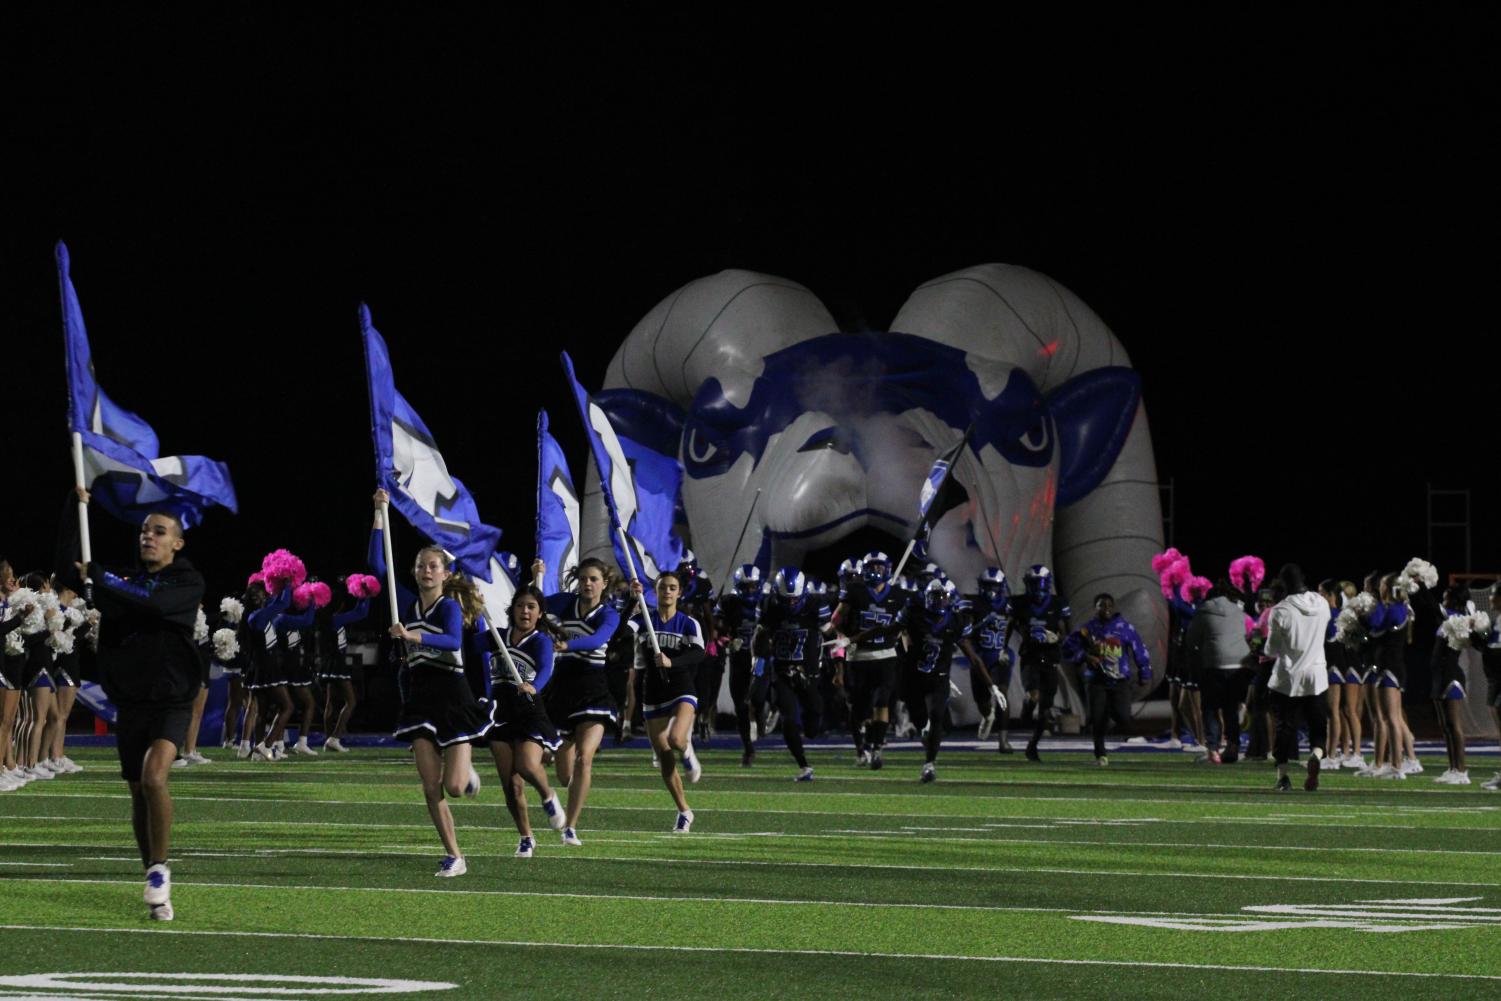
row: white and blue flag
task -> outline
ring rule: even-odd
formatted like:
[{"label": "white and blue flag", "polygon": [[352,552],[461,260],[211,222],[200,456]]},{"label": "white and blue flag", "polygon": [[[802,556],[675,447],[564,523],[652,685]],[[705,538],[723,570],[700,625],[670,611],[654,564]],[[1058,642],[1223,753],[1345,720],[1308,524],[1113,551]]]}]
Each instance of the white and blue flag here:
[{"label": "white and blue flag", "polygon": [[[562,363],[600,474],[601,487],[612,522],[612,543],[622,569],[630,565],[647,585],[648,603],[654,602],[650,588],[662,570],[676,570],[686,548],[673,530],[674,517],[682,479],[682,467],[674,457],[664,456],[632,440],[618,436],[605,412],[578,383],[570,357],[563,352]],[[621,551],[620,528],[624,528],[631,552]]]},{"label": "white and blue flag", "polygon": [[577,566],[580,556],[579,528],[580,520],[580,504],[562,448],[550,432],[547,413],[543,409],[538,416],[538,486],[536,544],[536,554],[546,567],[542,580],[537,582],[544,594],[551,595],[562,590],[562,582],[569,571]]},{"label": "white and blue flag", "polygon": [[173,512],[188,529],[202,522],[205,509],[216,504],[237,512],[236,496],[227,465],[199,455],[160,455],[158,438],[147,421],[115,404],[97,384],[85,322],[70,273],[70,257],[61,241],[56,246],[69,396],[69,428],[81,437],[85,483],[98,505],[119,519],[135,524],[154,511]]},{"label": "white and blue flag", "polygon": [[[377,483],[389,492],[392,506],[420,533],[450,554],[457,566],[483,585],[497,583],[496,572],[509,585],[509,577],[494,559],[501,535],[500,529],[483,524],[474,499],[462,482],[451,475],[428,427],[396,389],[386,344],[372,324],[368,307],[361,304],[359,315],[366,356]],[[495,608],[488,593],[486,599],[492,613],[504,613],[505,605]]]},{"label": "white and blue flag", "polygon": [[954,470],[969,442],[972,426],[957,443],[939,456],[933,464],[920,490],[918,528],[914,538],[920,539],[925,537],[943,514],[964,502],[966,498],[963,490],[953,479]]}]

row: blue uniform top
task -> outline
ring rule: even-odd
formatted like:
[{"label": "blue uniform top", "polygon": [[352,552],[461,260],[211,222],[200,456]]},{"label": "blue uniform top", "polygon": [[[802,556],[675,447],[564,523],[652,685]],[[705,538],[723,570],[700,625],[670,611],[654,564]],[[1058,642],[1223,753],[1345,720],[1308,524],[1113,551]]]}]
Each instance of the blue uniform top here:
[{"label": "blue uniform top", "polygon": [[1006,607],[995,609],[982,599],[973,605],[978,615],[973,620],[971,632],[972,638],[986,668],[991,668],[1001,662],[1011,662],[1007,641],[1009,618]]},{"label": "blue uniform top", "polygon": [[841,601],[851,610],[853,621],[841,623],[840,630],[850,637],[873,628],[878,630],[860,642],[854,653],[857,659],[873,653],[894,654],[897,635],[906,619],[908,611],[907,595],[889,582],[874,590],[862,582],[852,584],[841,592]]},{"label": "blue uniform top", "polygon": [[925,674],[945,674],[949,673],[954,652],[959,640],[970,635],[973,628],[968,618],[960,607],[949,607],[940,612],[925,611],[912,617],[907,628],[917,649],[916,667],[919,672]]},{"label": "blue uniform top", "polygon": [[[682,611],[675,611],[671,617],[665,620],[661,619],[659,611],[652,610],[652,625],[655,631],[659,650],[672,661],[674,666],[692,666],[703,658],[705,650],[702,630],[697,620]],[[630,626],[637,634],[637,669],[643,669],[652,665],[652,646],[643,618],[639,614],[630,620]]]},{"label": "blue uniform top", "polygon": [[732,591],[721,595],[715,612],[723,621],[732,638],[741,640],[748,646],[752,640],[762,613],[762,602],[759,595],[748,596]]},{"label": "blue uniform top", "polygon": [[620,621],[620,613],[607,602],[602,602],[587,613],[581,612],[581,596],[571,592],[560,592],[546,597],[544,610],[550,621],[564,633],[567,649],[557,654],[558,666],[571,665],[578,667],[601,669],[605,666],[606,648]]},{"label": "blue uniform top", "polygon": [[352,608],[341,613],[336,613],[331,619],[338,651],[342,652],[347,649],[347,638],[346,627],[363,620],[369,615],[370,603],[368,598],[362,598]]},{"label": "blue uniform top", "polygon": [[[1012,633],[1022,633],[1021,653],[1025,655],[1056,656],[1064,636],[1068,630],[1071,610],[1059,595],[1051,594],[1038,597],[1024,595],[1011,597],[1009,608],[1010,619],[1009,628]],[[1045,633],[1051,633],[1058,638],[1050,643]]]},{"label": "blue uniform top", "polygon": [[[539,693],[545,688],[553,672],[554,660],[554,644],[550,636],[540,630],[535,629],[518,639],[513,638],[515,631],[507,629],[504,635],[508,652],[524,683],[529,683]],[[497,655],[490,659],[490,677],[493,685],[506,684],[514,685],[511,675],[503,659]]]}]

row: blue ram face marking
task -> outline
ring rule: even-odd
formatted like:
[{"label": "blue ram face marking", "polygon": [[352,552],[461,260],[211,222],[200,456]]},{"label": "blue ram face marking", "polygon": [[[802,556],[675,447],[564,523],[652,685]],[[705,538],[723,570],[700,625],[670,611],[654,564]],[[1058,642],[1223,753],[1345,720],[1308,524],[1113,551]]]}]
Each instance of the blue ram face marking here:
[{"label": "blue ram face marking", "polygon": [[[918,408],[930,411],[959,432],[976,422],[971,448],[977,452],[989,443],[1013,465],[1041,467],[1051,463],[1058,444],[1046,401],[1026,373],[1017,368],[996,400],[987,400],[962,351],[919,337],[894,333],[833,334],[798,344],[766,357],[763,374],[756,379],[745,407],[732,406],[718,380],[710,378],[700,387],[683,427],[683,463],[689,476],[697,479],[721,475],[746,453],[759,465],[770,439],[807,412],[825,413],[837,426],[820,431],[798,446],[801,452],[827,448],[852,455],[868,469],[871,462],[861,438],[862,422],[877,415],[899,415]],[[935,454],[953,442],[926,442]]]}]

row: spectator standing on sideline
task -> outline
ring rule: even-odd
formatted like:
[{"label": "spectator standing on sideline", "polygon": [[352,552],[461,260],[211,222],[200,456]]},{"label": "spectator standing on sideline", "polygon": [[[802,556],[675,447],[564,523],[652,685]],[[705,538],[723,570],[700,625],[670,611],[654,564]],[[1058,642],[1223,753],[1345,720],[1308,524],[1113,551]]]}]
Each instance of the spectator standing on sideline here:
[{"label": "spectator standing on sideline", "polygon": [[1278,772],[1277,791],[1291,790],[1286,764],[1296,755],[1299,720],[1306,723],[1311,747],[1304,790],[1317,790],[1322,757],[1325,752],[1328,675],[1323,646],[1331,611],[1326,599],[1307,590],[1302,570],[1295,564],[1286,564],[1278,574],[1287,595],[1271,609],[1265,652],[1274,659],[1269,687],[1271,710],[1276,722],[1275,760]]}]

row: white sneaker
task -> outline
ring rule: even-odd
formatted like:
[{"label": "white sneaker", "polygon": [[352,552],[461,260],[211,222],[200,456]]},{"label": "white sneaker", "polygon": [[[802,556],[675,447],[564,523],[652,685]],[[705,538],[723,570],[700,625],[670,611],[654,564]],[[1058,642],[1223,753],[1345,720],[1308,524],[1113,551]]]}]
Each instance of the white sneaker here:
[{"label": "white sneaker", "polygon": [[533,838],[529,836],[521,837],[513,857],[520,858],[529,858],[533,857],[535,842]]},{"label": "white sneaker", "polygon": [[1170,750],[1182,750],[1184,745],[1180,739],[1176,737],[1173,737],[1163,743],[1162,748]]},{"label": "white sneaker", "polygon": [[1401,771],[1405,774],[1419,774],[1424,772],[1424,768],[1419,760],[1415,758],[1410,758],[1405,760],[1401,766]]},{"label": "white sneaker", "polygon": [[149,916],[152,921],[173,921],[175,915],[170,901],[159,905],[153,905],[149,907]]},{"label": "white sneaker", "polygon": [[464,788],[463,795],[467,798],[473,798],[478,794],[481,788],[481,779],[479,774],[471,764],[468,780]]},{"label": "white sneaker", "polygon": [[1467,771],[1454,770],[1452,779],[1450,784],[1461,785],[1469,785],[1471,782]]},{"label": "white sneaker", "polygon": [[253,751],[251,746],[248,741],[240,744],[236,752],[236,758],[241,760],[248,759],[252,756]]},{"label": "white sneaker", "polygon": [[1102,755],[1096,758],[1096,765],[1102,767],[1108,766],[1108,755]]},{"label": "white sneaker", "polygon": [[814,779],[814,769],[810,766],[802,768],[798,774],[794,779],[795,782],[812,782]]},{"label": "white sneaker", "polygon": [[435,877],[448,878],[461,876],[467,873],[467,864],[465,858],[461,856],[445,856],[440,865],[440,869],[435,873]]},{"label": "white sneaker", "polygon": [[347,753],[348,750],[337,737],[330,737],[325,741],[324,750],[337,753]]},{"label": "white sneaker", "polygon": [[1341,769],[1344,758],[1341,756],[1327,757],[1322,760],[1321,767],[1321,771],[1336,771]]},{"label": "white sneaker", "polygon": [[699,759],[690,745],[683,757],[683,762],[686,767],[687,777],[690,784],[696,784],[702,779],[703,771]]},{"label": "white sneaker", "polygon": [[0,793],[14,791],[22,787],[22,784],[15,781],[3,775],[0,775]]},{"label": "white sneaker", "polygon": [[67,756],[65,755],[57,760],[64,772],[70,774],[75,774],[84,770],[83,766],[79,765]]},{"label": "white sneaker", "polygon": [[258,744],[251,751],[249,757],[253,760],[271,762],[279,759],[274,748],[269,748],[263,744]]},{"label": "white sneaker", "polygon": [[280,761],[285,760],[287,756],[284,743],[278,742],[271,750],[273,760]]},{"label": "white sneaker", "polygon": [[556,831],[564,830],[566,819],[563,807],[556,793],[542,804],[550,827]]},{"label": "white sneaker", "polygon": [[1348,769],[1364,769],[1368,767],[1364,758],[1358,753],[1344,757],[1343,766]]},{"label": "white sneaker", "polygon": [[50,759],[43,759],[37,763],[35,767],[41,769],[54,776],[60,774],[64,771],[59,767]]},{"label": "white sneaker", "polygon": [[1404,780],[1407,778],[1407,774],[1396,768],[1388,764],[1383,766],[1375,772],[1374,777],[1379,779]]},{"label": "white sneaker", "polygon": [[193,762],[192,762],[186,757],[179,757],[174,759],[171,765],[172,768],[186,768],[191,766]]},{"label": "white sneaker", "polygon": [[6,780],[15,784],[17,788],[23,787],[31,781],[31,778],[23,769],[15,768],[8,771],[0,772]]},{"label": "white sneaker", "polygon": [[56,777],[54,773],[44,768],[35,765],[26,770],[33,779],[50,780]]},{"label": "white sneaker", "polygon": [[564,827],[561,834],[562,845],[575,847],[582,846],[582,842],[578,837],[574,828],[570,827]]},{"label": "white sneaker", "polygon": [[923,765],[920,776],[920,783],[927,784],[933,783],[936,779],[936,770],[933,763],[929,762]]},{"label": "white sneaker", "polygon": [[861,750],[857,756],[855,762],[856,767],[863,768],[868,768],[871,761],[871,756],[869,750]]},{"label": "white sneaker", "polygon": [[1482,784],[1483,789],[1494,791],[1501,791],[1501,771],[1498,771],[1490,780]]},{"label": "white sneaker", "polygon": [[317,756],[318,752],[309,747],[305,739],[301,739],[293,746],[292,753],[304,756]]},{"label": "white sneaker", "polygon": [[159,863],[148,868],[146,872],[146,882],[143,896],[146,904],[153,907],[168,903],[170,898],[170,871],[167,865]]},{"label": "white sneaker", "polygon": [[199,751],[195,750],[184,756],[195,765],[202,765],[212,763],[211,759],[207,757]]},{"label": "white sneaker", "polygon": [[677,834],[686,834],[690,832],[691,826],[695,818],[692,809],[687,811],[678,813],[676,821],[672,831]]}]

